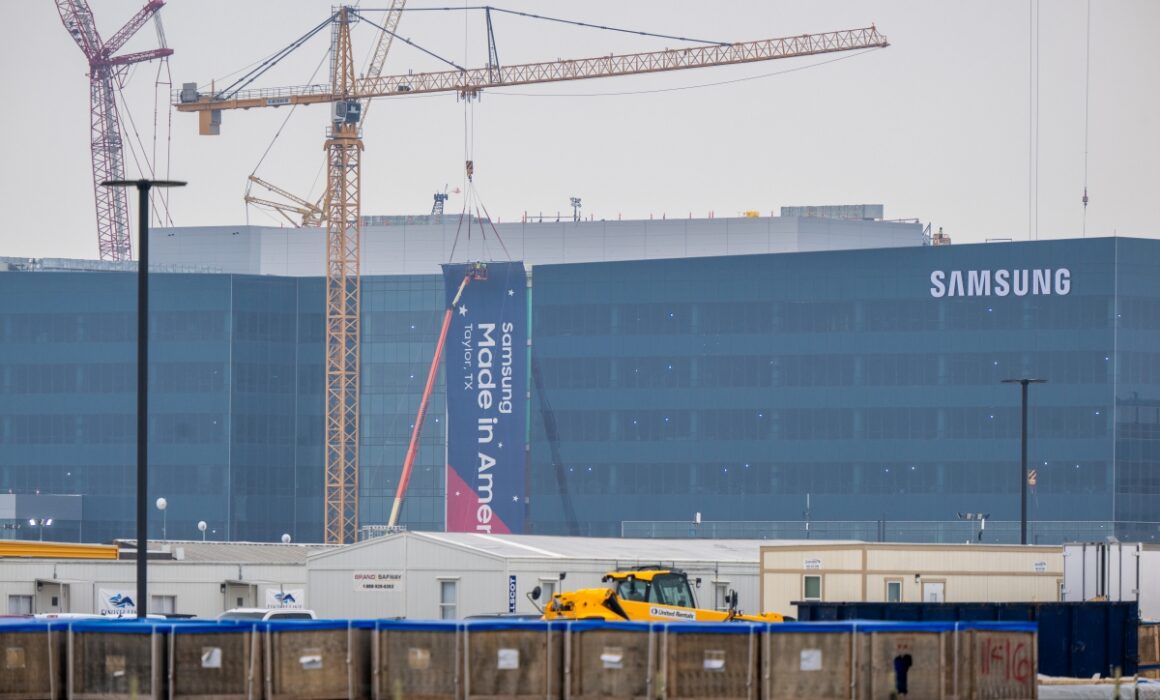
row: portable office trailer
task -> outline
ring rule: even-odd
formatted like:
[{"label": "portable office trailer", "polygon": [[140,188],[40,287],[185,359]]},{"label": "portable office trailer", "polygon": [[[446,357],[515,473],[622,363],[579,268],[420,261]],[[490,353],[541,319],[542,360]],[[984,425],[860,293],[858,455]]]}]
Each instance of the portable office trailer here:
[{"label": "portable office trailer", "polygon": [[309,556],[307,578],[313,609],[322,617],[357,617],[425,619],[447,619],[498,613],[536,614],[537,610],[526,594],[538,585],[542,589],[541,602],[554,592],[604,586],[600,578],[609,570],[659,564],[683,569],[695,584],[699,607],[726,609],[725,596],[729,590],[737,590],[743,612],[758,612],[758,553],[761,540],[673,540],[413,532],[400,532]]},{"label": "portable office trailer", "polygon": [[957,544],[816,543],[764,544],[761,548],[761,606],[764,610],[793,616],[797,614],[793,601],[882,602],[994,602],[1013,601],[1046,602],[1059,600],[1063,576],[1062,548],[1057,546],[975,545]]},{"label": "portable office trailer", "polygon": [[1064,581],[1063,600],[1075,602],[1096,599],[1115,601],[1138,601],[1140,616],[1143,620],[1160,621],[1160,545],[1133,543],[1106,542],[1102,543],[1073,543],[1064,546]]},{"label": "portable office trailer", "polygon": [[[236,543],[168,542],[151,549],[149,565],[149,611],[211,617],[231,607],[270,607],[269,602],[288,591],[296,593],[295,605],[309,607],[310,599],[305,599],[306,553],[315,546]],[[74,559],[66,551],[57,558],[44,557],[0,556],[0,606],[0,614],[110,614],[108,600],[119,594],[132,599],[134,605],[119,609],[123,614],[136,615],[136,562],[132,559]]]}]

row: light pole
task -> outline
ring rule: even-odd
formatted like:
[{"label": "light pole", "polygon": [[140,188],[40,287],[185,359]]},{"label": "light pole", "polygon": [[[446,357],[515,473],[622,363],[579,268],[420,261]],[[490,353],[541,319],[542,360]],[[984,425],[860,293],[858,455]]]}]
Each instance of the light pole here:
[{"label": "light pole", "polygon": [[206,539],[206,535],[207,525],[206,521],[202,520],[197,523],[197,527],[202,535],[203,543]]},{"label": "light pole", "polygon": [[1020,542],[1023,546],[1027,544],[1027,489],[1028,483],[1027,456],[1028,434],[1028,388],[1029,384],[1047,383],[1046,379],[1035,378],[1001,379],[1004,384],[1020,384],[1022,399],[1021,424],[1021,453],[1020,492],[1021,504],[1020,509],[1021,519]]},{"label": "light pole", "polygon": [[156,507],[162,512],[163,518],[162,540],[167,540],[167,535],[166,523],[167,515],[167,500],[163,497],[159,497],[155,503]]},{"label": "light pole", "polygon": [[975,521],[979,522],[979,527],[977,531],[977,540],[981,541],[982,536],[985,529],[985,520],[990,517],[989,513],[958,512],[957,516],[959,520],[971,521]]},{"label": "light pole", "polygon": [[53,518],[30,518],[28,522],[30,526],[39,526],[39,540],[43,542],[43,533],[45,527],[51,527],[53,523]]},{"label": "light pole", "polygon": [[149,192],[152,187],[183,187],[186,182],[140,179],[136,180],[112,180],[103,182],[101,186],[114,187],[137,187],[139,198],[138,313],[137,345],[137,457],[136,503],[137,535],[136,569],[137,581],[137,618],[144,619],[147,614],[147,524],[148,520],[147,507],[148,381],[148,294]]}]

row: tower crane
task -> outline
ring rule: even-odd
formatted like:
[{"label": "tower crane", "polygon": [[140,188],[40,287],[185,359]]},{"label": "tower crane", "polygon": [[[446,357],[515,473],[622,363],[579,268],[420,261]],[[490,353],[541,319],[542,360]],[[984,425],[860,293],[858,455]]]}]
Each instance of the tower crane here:
[{"label": "tower crane", "polygon": [[92,167],[96,208],[99,254],[101,260],[132,260],[126,188],[100,186],[102,182],[125,179],[123,153],[119,119],[114,98],[115,85],[123,80],[127,67],[134,64],[172,55],[173,50],[165,47],[152,50],[113,56],[164,4],[166,0],[150,0],[107,41],[101,38],[87,0],[56,0],[56,5],[64,26],[81,49],[89,63]]},{"label": "tower crane", "polygon": [[[248,185],[244,201],[249,204],[256,204],[267,207],[275,211],[296,227],[321,226],[325,218],[325,212],[322,208],[327,200],[327,196],[325,192],[316,202],[312,203],[283,189],[251,173],[248,178],[249,182],[260,186],[289,201],[280,201],[270,200],[250,194]],[[364,73],[367,78],[379,77],[382,73],[387,56],[391,48],[397,27],[406,4],[406,0],[392,0],[386,12],[374,51]],[[362,104],[362,114],[361,121],[365,124],[370,105],[368,100]],[[336,61],[332,66],[331,84],[335,84],[333,72],[338,65]]]},{"label": "tower crane", "polygon": [[629,54],[500,66],[490,32],[488,65],[477,68],[356,78],[350,42],[350,24],[358,9],[341,6],[330,19],[337,24],[334,79],[330,85],[264,89],[241,89],[254,77],[248,77],[221,91],[202,94],[195,84],[185,83],[174,106],[179,112],[198,112],[201,135],[219,134],[221,111],[306,104],[332,104],[332,124],[326,143],[328,184],[325,205],[327,229],[326,419],[325,538],[328,543],[344,543],[356,540],[358,521],[359,342],[360,159],[363,148],[359,126],[362,102],[372,98],[417,93],[454,92],[470,98],[487,88],[630,75],[755,62],[888,46],[887,40],[874,26],[826,33]]}]

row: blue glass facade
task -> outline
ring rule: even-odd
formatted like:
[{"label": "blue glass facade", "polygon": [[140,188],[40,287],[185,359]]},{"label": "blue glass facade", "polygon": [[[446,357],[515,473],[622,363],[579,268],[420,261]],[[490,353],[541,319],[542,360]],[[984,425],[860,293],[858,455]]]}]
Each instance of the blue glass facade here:
[{"label": "blue glass facade", "polygon": [[[1154,352],[1160,299],[1154,276],[1160,246],[1155,241],[1100,239],[537,267],[534,276],[533,353],[558,433],[556,461],[542,412],[533,422],[531,519],[539,531],[620,535],[623,521],[691,522],[698,511],[706,521],[793,521],[793,529],[766,533],[807,537],[802,521],[862,521],[882,530],[886,521],[954,521],[960,512],[989,513],[992,519],[1019,522],[1020,388],[1000,383],[1006,378],[1039,377],[1049,382],[1031,387],[1029,468],[1035,471],[1028,510],[1038,542],[1088,536],[1093,529],[1135,538],[1155,539],[1160,465],[1156,449],[1160,356]],[[838,536],[875,537],[875,531],[848,529]]]},{"label": "blue glass facade", "polygon": [[[808,519],[818,536],[900,539],[958,538],[942,532],[898,529],[900,523],[953,523],[959,512],[985,513],[1016,528],[995,531],[995,541],[1012,541],[1019,520],[1020,391],[1002,379],[1039,376],[1049,383],[1031,387],[1029,458],[1036,477],[1029,496],[1032,541],[1087,539],[1099,532],[1149,541],[1160,535],[1160,283],[1160,242],[1134,239],[1093,239],[733,257],[538,266],[532,270],[527,524],[531,533],[620,535],[627,521],[689,523],[696,512],[712,523],[782,523],[781,529],[719,531],[723,535],[802,537]],[[211,274],[157,274],[152,277],[151,498],[168,498],[165,526],[169,538],[198,538],[197,521],[207,520],[209,539],[318,541],[322,539],[324,286],[322,279]],[[0,493],[83,494],[83,523],[65,523],[54,538],[102,541],[134,534],[136,277],[133,273],[0,272]],[[434,275],[363,278],[360,516],[363,525],[385,524],[442,317],[442,278]],[[444,525],[444,385],[441,371],[401,519],[411,529],[440,530]],[[162,514],[151,507],[151,535],[161,536]],[[843,529],[819,529],[833,522],[862,523]]]},{"label": "blue glass facade", "polygon": [[[163,495],[170,504],[164,514],[151,507],[150,536],[196,540],[198,520],[207,521],[207,539],[277,541],[284,532],[297,541],[321,541],[323,526],[324,285],[321,279],[215,275],[155,274],[151,280],[150,502]],[[83,522],[56,522],[50,537],[98,542],[135,535],[136,275],[131,273],[13,273],[0,274],[0,490],[20,494],[82,494]],[[425,372],[415,368],[430,361],[441,296],[439,279],[431,278],[368,278],[364,283],[362,490],[363,522],[376,522],[393,490]],[[442,424],[438,418],[428,424],[404,516],[417,529],[442,528]],[[8,532],[19,537],[37,537],[36,528]]]}]

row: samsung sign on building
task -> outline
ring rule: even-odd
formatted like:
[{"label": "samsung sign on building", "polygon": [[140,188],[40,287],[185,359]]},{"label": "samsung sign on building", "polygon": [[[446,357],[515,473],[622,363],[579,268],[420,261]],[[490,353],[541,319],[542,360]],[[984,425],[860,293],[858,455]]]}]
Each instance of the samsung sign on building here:
[{"label": "samsung sign on building", "polygon": [[932,297],[1018,296],[1039,295],[1068,295],[1071,287],[1070,270],[1066,268],[1044,268],[1038,269],[959,270],[946,271],[936,270],[930,274],[930,292]]}]

